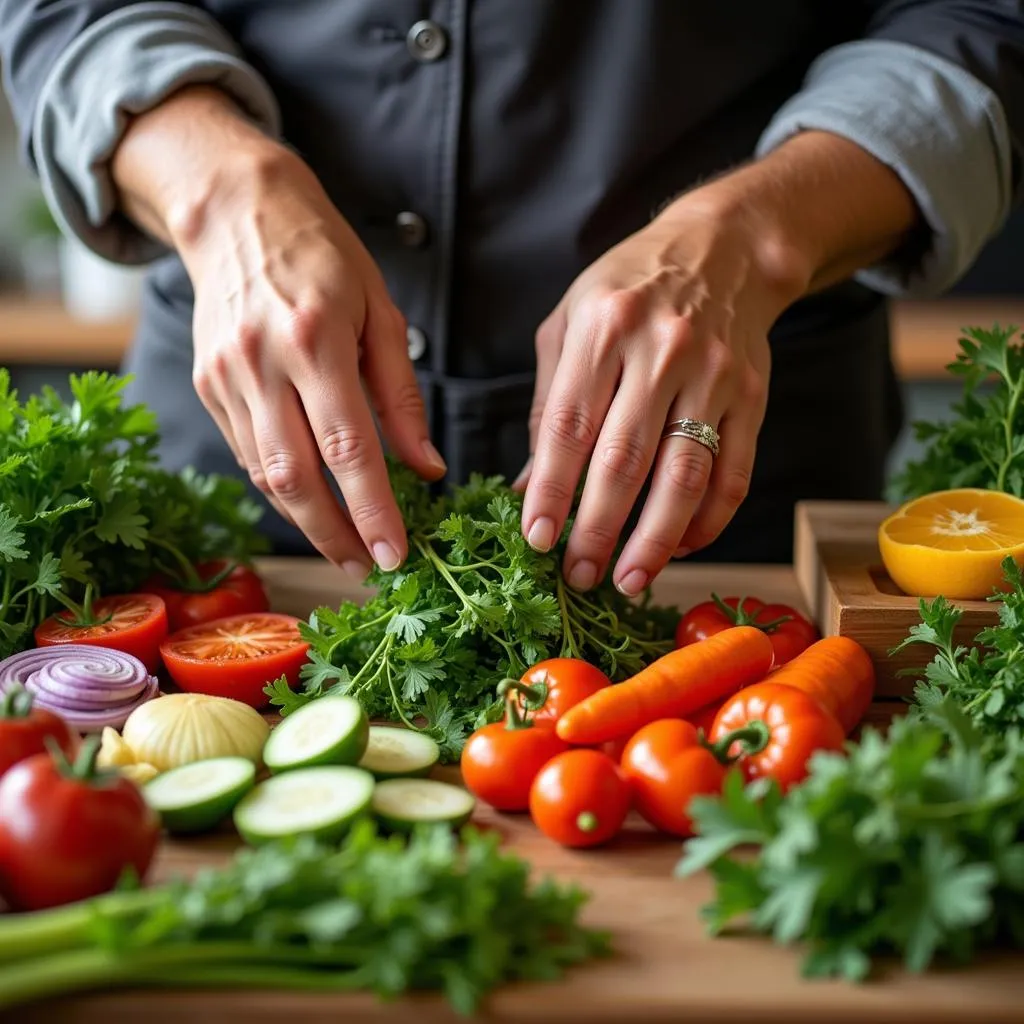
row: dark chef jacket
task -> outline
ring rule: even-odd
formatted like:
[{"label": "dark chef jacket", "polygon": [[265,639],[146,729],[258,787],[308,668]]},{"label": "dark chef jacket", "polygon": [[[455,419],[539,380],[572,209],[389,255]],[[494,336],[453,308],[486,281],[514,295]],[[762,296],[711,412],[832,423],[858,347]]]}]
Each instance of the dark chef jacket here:
[{"label": "dark chef jacket", "polygon": [[[1014,187],[1018,186],[1023,98],[1021,4],[987,0],[826,3],[821,0],[604,0],[423,0],[209,0],[196,5],[215,18],[271,88],[280,107],[282,137],[306,159],[381,266],[393,298],[409,321],[409,341],[436,441],[457,481],[475,470],[515,475],[525,459],[534,367],[534,331],[580,271],[648,220],[662,203],[702,178],[749,158],[771,118],[796,91],[814,58],[834,45],[864,37],[914,44],[961,65],[997,94],[1011,124]],[[729,560],[788,560],[793,504],[800,497],[874,499],[881,491],[886,456],[901,424],[900,398],[890,360],[885,297],[851,281],[791,307],[774,328],[771,394],[749,499],[709,556]],[[155,408],[165,437],[162,453],[167,465],[236,474],[235,461],[190,387],[192,288],[177,256],[165,255],[151,266],[138,335],[125,369],[137,375],[131,396]],[[128,4],[97,0],[62,3],[1,0],[0,27],[9,88],[32,160],[32,117],[42,82],[59,56],[92,22]],[[267,525],[280,550],[303,550],[303,539],[268,510]]]}]

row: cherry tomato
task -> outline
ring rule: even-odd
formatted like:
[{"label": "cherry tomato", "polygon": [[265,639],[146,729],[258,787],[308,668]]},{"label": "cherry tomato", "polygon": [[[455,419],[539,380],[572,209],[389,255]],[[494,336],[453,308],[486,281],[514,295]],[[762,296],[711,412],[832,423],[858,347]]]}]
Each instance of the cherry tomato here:
[{"label": "cherry tomato", "polygon": [[771,638],[775,666],[783,665],[817,640],[818,633],[814,625],[794,608],[781,604],[766,604],[757,598],[747,597],[728,597],[724,600],[713,594],[711,600],[694,606],[681,619],[677,627],[675,641],[677,648],[693,643],[736,625],[752,625],[762,629]]},{"label": "cherry tomato", "polygon": [[724,705],[726,698],[724,698],[704,706],[691,714],[684,716],[685,720],[693,725],[699,730],[703,730],[705,736],[709,735],[711,728],[719,710]]},{"label": "cherry tomato", "polygon": [[464,745],[460,765],[464,784],[475,796],[499,810],[511,812],[528,810],[530,801],[530,788],[539,771],[555,756],[569,749],[569,745],[558,737],[550,723],[535,724],[520,717],[513,702],[509,702],[506,721],[486,725],[472,734]]},{"label": "cherry tomato", "polygon": [[142,662],[150,673],[156,673],[160,663],[160,645],[168,635],[168,620],[165,604],[159,596],[146,593],[137,593],[101,598],[91,605],[82,624],[76,623],[74,614],[69,611],[59,612],[42,622],[34,632],[37,646],[50,646],[62,644],[80,644],[115,649],[134,656]]},{"label": "cherry tomato", "polygon": [[536,776],[530,789],[529,807],[532,820],[545,835],[566,847],[589,847],[605,843],[619,832],[631,806],[631,794],[628,782],[614,761],[603,752],[581,747],[561,753],[549,761]]},{"label": "cherry tomato", "polygon": [[93,897],[114,888],[126,868],[132,867],[140,880],[145,879],[160,839],[160,821],[135,784],[115,774],[96,773],[94,766],[100,740],[95,736],[83,745],[73,766],[48,754],[38,754],[18,763],[0,779],[0,896],[15,910],[33,911]]},{"label": "cherry tomato", "polygon": [[19,685],[9,690],[0,706],[0,776],[4,775],[13,765],[31,756],[46,752],[46,738],[51,736],[65,755],[72,756],[78,748],[78,737],[64,720],[49,710],[33,707],[32,695]]},{"label": "cherry tomato", "polygon": [[195,571],[198,578],[193,584],[160,576],[153,577],[142,589],[162,597],[167,607],[170,630],[174,631],[216,619],[235,615],[257,613],[269,611],[269,601],[261,579],[252,568],[223,559],[196,564]]},{"label": "cherry tomato", "polygon": [[519,695],[521,707],[530,710],[534,723],[549,722],[553,725],[567,710],[611,683],[607,675],[594,665],[580,659],[568,658],[554,658],[537,663],[524,674],[520,682],[506,680],[501,688],[502,692],[515,691]]},{"label": "cherry tomato", "polygon": [[270,699],[264,692],[264,685],[285,674],[291,686],[296,685],[309,645],[299,634],[299,620],[291,616],[268,612],[259,614],[232,616],[189,627],[171,634],[161,646],[160,651],[169,674],[178,687],[185,691],[231,698],[258,708],[265,706]]},{"label": "cherry tomato", "polygon": [[748,780],[764,777],[775,778],[784,792],[806,777],[808,759],[817,750],[842,751],[846,735],[840,723],[830,711],[810,694],[789,686],[767,681],[743,689],[727,702],[717,714],[709,739],[717,745],[729,734],[742,729],[745,739],[728,744],[732,756],[740,754],[739,765]]},{"label": "cherry tomato", "polygon": [[715,754],[700,744],[697,728],[689,722],[679,719],[660,719],[643,727],[632,737],[622,756],[622,768],[632,787],[634,803],[641,816],[656,828],[681,838],[694,835],[693,825],[687,813],[692,797],[699,795],[715,795],[721,791],[727,769]]}]

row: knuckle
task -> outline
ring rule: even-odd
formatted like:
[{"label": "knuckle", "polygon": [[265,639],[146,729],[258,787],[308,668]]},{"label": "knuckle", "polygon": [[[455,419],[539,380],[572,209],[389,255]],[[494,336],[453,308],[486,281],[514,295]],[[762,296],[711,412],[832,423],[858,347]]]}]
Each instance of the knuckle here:
[{"label": "knuckle", "polygon": [[343,473],[358,473],[367,467],[369,454],[368,447],[362,434],[348,426],[337,426],[325,432],[320,438],[320,450],[325,463],[332,472]]},{"label": "knuckle", "polygon": [[650,464],[650,459],[643,443],[634,437],[622,436],[614,439],[604,446],[600,455],[602,463],[614,477],[629,485],[638,485],[646,477]]},{"label": "knuckle", "polygon": [[716,484],[716,489],[725,503],[734,508],[739,506],[747,497],[750,489],[751,479],[751,473],[748,468],[736,467],[723,472],[720,481]]},{"label": "knuckle", "polygon": [[212,401],[214,396],[213,391],[213,384],[208,370],[204,367],[197,367],[193,372],[192,377],[193,387],[197,395],[204,404],[208,406]]},{"label": "knuckle", "polygon": [[565,483],[555,478],[538,476],[531,479],[530,488],[545,504],[561,506],[571,501],[573,494],[572,489]]},{"label": "knuckle", "polygon": [[755,370],[751,369],[745,376],[742,394],[746,404],[758,408],[762,407],[766,403],[768,396],[768,384],[765,378]]},{"label": "knuckle", "polygon": [[548,434],[557,442],[569,448],[591,450],[596,440],[597,428],[595,419],[581,405],[560,405],[550,410],[546,427]]},{"label": "knuckle", "polygon": [[643,298],[638,292],[626,288],[609,292],[595,299],[591,311],[591,315],[597,327],[607,334],[617,336],[627,332],[633,328],[642,316]]},{"label": "knuckle", "polygon": [[262,332],[256,325],[244,323],[237,328],[230,347],[233,352],[237,354],[238,358],[248,366],[257,366],[260,360],[262,348]]},{"label": "knuckle", "polygon": [[240,459],[239,464],[244,468],[246,468],[250,479],[254,486],[263,493],[271,492],[271,487],[262,466],[248,466],[244,460]]},{"label": "knuckle", "polygon": [[415,382],[410,381],[399,386],[392,395],[391,408],[393,412],[406,415],[419,417],[425,415],[425,405],[421,392]]},{"label": "knuckle", "polygon": [[206,369],[207,376],[213,381],[223,384],[230,379],[232,362],[230,354],[226,346],[220,345],[213,350],[209,357]]},{"label": "knuckle", "polygon": [[698,501],[706,491],[710,476],[710,458],[699,452],[690,450],[689,445],[687,448],[671,453],[663,464],[662,471],[674,490],[686,501]]},{"label": "knuckle", "polygon": [[304,358],[310,358],[315,355],[319,337],[327,318],[327,301],[320,297],[314,297],[308,299],[291,311],[285,340],[289,350]]},{"label": "knuckle", "polygon": [[305,496],[305,483],[302,471],[295,457],[289,452],[279,451],[268,454],[263,464],[263,473],[267,487],[285,503],[298,500]]},{"label": "knuckle", "polygon": [[736,357],[731,347],[726,343],[718,339],[714,339],[709,342],[706,352],[706,360],[707,372],[712,381],[723,382],[732,378],[736,369]]},{"label": "knuckle", "polygon": [[573,529],[573,543],[581,550],[589,552],[606,552],[611,550],[618,539],[618,534],[607,525],[597,522],[583,522],[577,521]]},{"label": "knuckle", "polygon": [[652,562],[665,563],[673,556],[679,543],[679,536],[670,537],[660,531],[638,530],[637,539]]},{"label": "knuckle", "polygon": [[383,504],[367,497],[354,500],[346,500],[346,507],[353,523],[360,524],[380,523],[388,511]]}]

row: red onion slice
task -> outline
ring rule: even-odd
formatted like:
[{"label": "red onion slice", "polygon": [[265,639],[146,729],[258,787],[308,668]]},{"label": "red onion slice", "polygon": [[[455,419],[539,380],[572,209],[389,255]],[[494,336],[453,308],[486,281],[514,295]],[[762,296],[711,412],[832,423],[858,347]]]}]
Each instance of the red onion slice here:
[{"label": "red onion slice", "polygon": [[37,706],[58,714],[72,726],[82,731],[97,731],[106,726],[120,728],[135,708],[158,695],[158,679],[148,673],[144,665],[132,655],[108,648],[71,644],[33,649],[12,656],[0,663],[0,695],[18,683],[31,693]]}]

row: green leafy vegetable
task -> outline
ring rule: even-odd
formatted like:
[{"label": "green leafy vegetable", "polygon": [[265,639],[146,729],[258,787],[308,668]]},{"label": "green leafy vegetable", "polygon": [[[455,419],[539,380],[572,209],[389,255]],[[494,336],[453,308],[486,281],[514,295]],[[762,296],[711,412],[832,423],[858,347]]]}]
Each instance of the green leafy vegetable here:
[{"label": "green leafy vegetable", "polygon": [[918,707],[928,709],[948,697],[953,698],[980,732],[1000,738],[1009,727],[1024,727],[1024,576],[1012,557],[1007,555],[1001,565],[1009,590],[995,592],[988,600],[998,603],[999,624],[978,631],[972,646],[955,643],[954,635],[963,610],[940,596],[930,601],[920,600],[921,623],[912,627],[908,636],[889,653],[894,654],[914,645],[924,644],[936,648],[937,653],[924,670],[924,679],[915,686],[914,700]]},{"label": "green leafy vegetable", "polygon": [[[896,953],[910,971],[924,971],[939,955],[962,962],[998,939],[1024,944],[1024,739],[1016,729],[997,742],[982,735],[950,700],[931,706],[925,715],[894,720],[887,735],[868,728],[859,744],[848,744],[848,754],[816,753],[808,778],[782,798],[775,783],[744,786],[737,772],[731,773],[721,798],[695,798],[689,809],[701,835],[687,842],[676,872],[683,875],[708,867],[715,879],[715,899],[703,912],[713,933],[739,918],[781,943],[806,942],[803,971],[806,976],[839,976],[855,982],[868,976],[875,956]],[[736,857],[732,851],[747,843],[757,848],[754,857]]]},{"label": "green leafy vegetable", "polygon": [[[915,437],[927,447],[921,459],[910,463],[890,481],[889,494],[891,501],[900,502],[940,490],[969,487],[999,490],[1024,498],[1024,344],[1012,341],[1018,328],[994,326],[990,331],[975,327],[965,329],[956,361],[946,368],[964,381],[962,399],[953,406],[954,417],[949,423],[915,422]],[[989,393],[981,393],[982,384],[992,383]]]},{"label": "green leafy vegetable", "polygon": [[342,991],[367,989],[386,999],[411,990],[441,989],[459,1012],[469,1015],[490,990],[509,979],[553,980],[566,968],[608,951],[608,936],[580,926],[578,916],[586,895],[548,880],[532,883],[527,863],[499,850],[497,835],[463,830],[463,850],[446,828],[422,828],[410,839],[378,837],[371,823],[362,821],[337,850],[308,839],[241,851],[227,868],[203,870],[194,881],[113,894],[49,912],[0,920],[0,1010],[62,994],[118,986],[204,986]]},{"label": "green leafy vegetable", "polygon": [[121,394],[128,379],[94,371],[69,379],[73,400],[66,404],[51,387],[21,403],[5,369],[0,369],[0,655],[5,657],[28,643],[32,628],[62,604],[79,600],[89,585],[94,593],[128,592],[154,571],[219,556],[244,560],[265,547],[255,528],[261,510],[247,498],[241,480],[163,471],[157,464],[155,450],[158,438],[154,416],[144,406],[124,406]]},{"label": "green leafy vegetable", "polygon": [[318,608],[300,630],[311,646],[301,692],[292,692],[283,678],[266,689],[283,715],[326,693],[348,693],[360,699],[371,718],[399,720],[428,732],[441,746],[445,760],[456,758],[470,729],[500,717],[503,702],[496,697],[496,684],[505,676],[519,677],[530,665],[550,656],[582,658],[599,666],[615,681],[630,675],[669,649],[678,613],[628,601],[609,582],[584,595],[565,586],[558,568],[569,525],[559,545],[546,555],[535,552],[521,534],[521,498],[497,477],[474,476],[468,484],[433,500],[426,486],[406,468],[391,464],[391,480],[409,532],[409,560],[395,572],[374,572],[369,581],[378,591],[365,604],[345,603],[338,609]]}]

